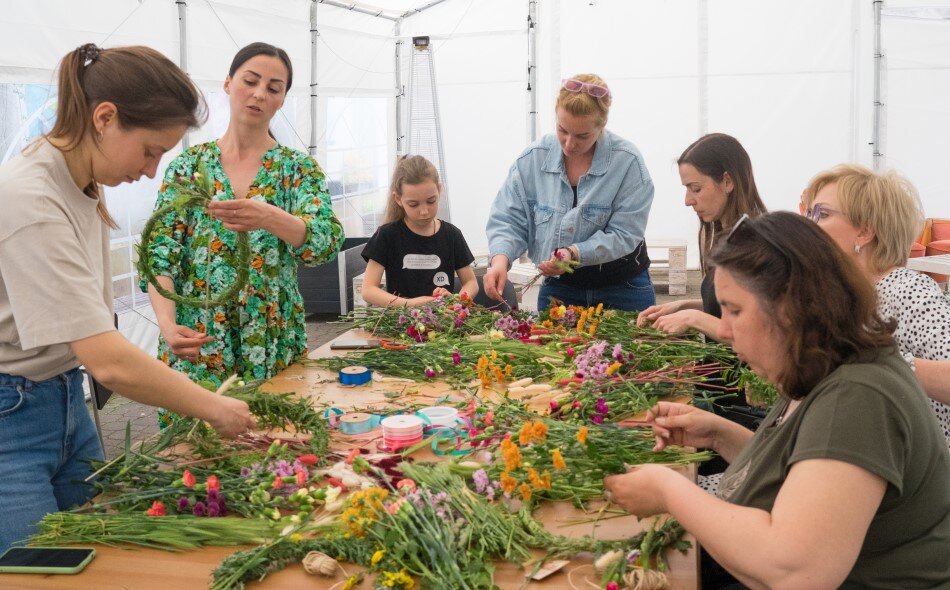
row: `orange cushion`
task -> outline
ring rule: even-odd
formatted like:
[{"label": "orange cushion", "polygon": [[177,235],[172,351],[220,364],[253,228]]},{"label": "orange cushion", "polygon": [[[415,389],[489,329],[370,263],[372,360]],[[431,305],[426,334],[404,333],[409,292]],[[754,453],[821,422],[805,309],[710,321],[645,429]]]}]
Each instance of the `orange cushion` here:
[{"label": "orange cushion", "polygon": [[940,220],[934,219],[932,227],[932,235],[931,239],[934,241],[943,241],[950,240],[950,220]]},{"label": "orange cushion", "polygon": [[926,255],[930,256],[935,255],[950,254],[950,239],[939,240],[931,241],[927,246],[926,251]]},{"label": "orange cushion", "polygon": [[920,257],[925,255],[926,251],[926,247],[916,241],[911,248],[909,255],[909,258]]}]

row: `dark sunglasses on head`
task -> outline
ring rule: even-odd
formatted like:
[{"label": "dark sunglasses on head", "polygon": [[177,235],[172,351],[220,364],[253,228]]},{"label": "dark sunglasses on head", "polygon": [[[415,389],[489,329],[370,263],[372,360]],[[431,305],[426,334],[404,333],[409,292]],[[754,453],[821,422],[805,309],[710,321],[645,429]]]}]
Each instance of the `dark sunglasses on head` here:
[{"label": "dark sunglasses on head", "polygon": [[725,240],[727,243],[731,243],[733,236],[743,227],[753,232],[764,240],[781,254],[788,260],[791,261],[792,257],[790,252],[782,245],[772,237],[759,229],[756,225],[752,223],[752,218],[747,214],[743,214],[731,229]]}]

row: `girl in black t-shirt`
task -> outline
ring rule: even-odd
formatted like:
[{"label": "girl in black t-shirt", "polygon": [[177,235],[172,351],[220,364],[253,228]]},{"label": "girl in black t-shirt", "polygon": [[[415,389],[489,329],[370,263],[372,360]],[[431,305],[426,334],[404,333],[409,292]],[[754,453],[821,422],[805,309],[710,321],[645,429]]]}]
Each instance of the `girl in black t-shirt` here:
[{"label": "girl in black t-shirt", "polygon": [[[362,256],[367,262],[363,286],[363,298],[369,304],[384,307],[425,305],[436,297],[453,292],[456,274],[461,284],[461,291],[473,297],[478,293],[478,286],[471,264],[474,258],[459,229],[450,223],[438,219],[437,214],[441,188],[438,171],[432,163],[422,156],[402,156],[397,160],[391,184],[391,193],[387,208],[386,223],[379,227],[362,252]],[[381,287],[384,271],[386,279],[386,290]]]}]

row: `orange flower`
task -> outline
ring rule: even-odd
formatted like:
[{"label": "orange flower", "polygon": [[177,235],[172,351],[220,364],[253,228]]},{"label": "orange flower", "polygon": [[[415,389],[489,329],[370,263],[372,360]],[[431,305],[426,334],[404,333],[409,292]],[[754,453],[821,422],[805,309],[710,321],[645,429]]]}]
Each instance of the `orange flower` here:
[{"label": "orange flower", "polygon": [[219,180],[215,179],[213,182],[213,185],[216,192],[222,192],[224,189],[223,185]]},{"label": "orange flower", "polygon": [[307,473],[303,469],[299,469],[295,471],[296,482],[299,488],[305,487],[307,482]]},{"label": "orange flower", "polygon": [[520,430],[519,435],[519,443],[524,446],[532,442],[533,436],[533,430],[530,423],[526,422]]},{"label": "orange flower", "polygon": [[271,487],[276,490],[277,489],[279,489],[283,487],[283,481],[281,477],[279,476],[275,476],[274,480]]},{"label": "orange flower", "polygon": [[285,190],[290,188],[290,186],[291,182],[289,177],[284,177],[283,182],[283,187]]},{"label": "orange flower", "polygon": [[499,482],[501,489],[505,492],[509,494],[517,487],[517,481],[513,478],[507,473],[503,473],[500,477]]},{"label": "orange flower", "polygon": [[502,441],[501,446],[502,455],[505,466],[505,471],[508,472],[521,466],[522,458],[519,448],[508,437]]},{"label": "orange flower", "polygon": [[552,487],[551,482],[551,475],[549,471],[545,470],[542,474],[541,479],[542,483],[542,487],[546,490],[550,491]]},{"label": "orange flower", "polygon": [[491,359],[492,361],[496,361],[498,358],[498,354],[496,350],[492,350],[491,353]]},{"label": "orange flower", "polygon": [[504,374],[506,378],[510,378],[512,374],[513,366],[507,363],[504,370]]},{"label": "orange flower", "polygon": [[539,420],[534,422],[533,429],[533,438],[539,442],[543,442],[548,432],[548,428],[546,424]]},{"label": "orange flower", "polygon": [[214,314],[213,318],[216,323],[222,323],[226,320],[226,315],[222,312],[218,312]]},{"label": "orange flower", "polygon": [[582,426],[578,431],[576,437],[577,441],[581,444],[585,444],[589,433],[589,430],[587,426]]},{"label": "orange flower", "polygon": [[522,499],[526,501],[530,500],[532,495],[531,488],[527,484],[523,483],[519,486],[519,489]]},{"label": "orange flower", "polygon": [[200,289],[205,287],[206,283],[205,280],[201,279],[197,279],[193,282],[195,286]]},{"label": "orange flower", "polygon": [[300,258],[304,261],[308,261],[312,259],[313,257],[313,253],[310,249],[306,249],[301,253]]},{"label": "orange flower", "polygon": [[595,315],[600,316],[602,312],[603,308],[603,303],[598,303],[598,304],[595,310]]},{"label": "orange flower", "polygon": [[259,254],[254,257],[251,263],[251,265],[254,269],[259,270],[262,268],[264,262],[262,256]]},{"label": "orange flower", "polygon": [[542,489],[543,483],[537,471],[533,468],[529,468],[528,475],[531,485],[535,489]]},{"label": "orange flower", "polygon": [[216,475],[212,475],[207,478],[206,484],[207,482],[207,488],[210,492],[210,490],[220,490],[220,483],[218,478]]},{"label": "orange flower", "polygon": [[553,466],[555,470],[561,470],[566,469],[566,463],[559,449],[554,449],[551,454]]},{"label": "orange flower", "polygon": [[492,371],[495,381],[499,383],[505,383],[506,380],[503,372],[500,368],[496,366],[492,366]]},{"label": "orange flower", "polygon": [[220,239],[216,238],[210,243],[210,248],[214,253],[218,253],[223,248],[224,244]]}]

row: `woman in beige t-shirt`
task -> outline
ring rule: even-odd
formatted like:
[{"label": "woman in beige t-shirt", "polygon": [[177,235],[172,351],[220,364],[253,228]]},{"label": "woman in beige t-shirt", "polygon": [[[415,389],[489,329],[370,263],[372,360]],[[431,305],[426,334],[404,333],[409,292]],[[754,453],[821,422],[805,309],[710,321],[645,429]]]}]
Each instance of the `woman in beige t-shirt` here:
[{"label": "woman in beige t-shirt", "polygon": [[0,324],[0,513],[5,516],[0,532],[0,552],[29,536],[43,515],[89,501],[93,487],[76,483],[91,474],[87,460],[102,458],[102,451],[84,401],[80,364],[107,387],[144,404],[163,406],[210,422],[223,436],[236,436],[256,425],[245,403],[209,393],[128,342],[113,327],[109,229],[117,226],[104,206],[100,185],[115,186],[155,174],[161,155],[175,147],[187,128],[198,125],[202,96],[186,74],[157,51],[144,47],[101,49],[89,43],[67,54],[60,64],[57,119],[52,131],[0,168]]}]

